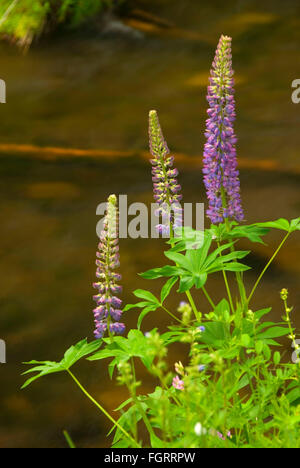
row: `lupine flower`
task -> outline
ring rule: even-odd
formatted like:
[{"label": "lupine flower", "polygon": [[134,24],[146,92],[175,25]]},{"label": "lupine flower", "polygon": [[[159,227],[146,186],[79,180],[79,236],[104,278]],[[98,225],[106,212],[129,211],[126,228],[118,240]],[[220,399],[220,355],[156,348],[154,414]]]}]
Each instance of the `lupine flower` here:
[{"label": "lupine flower", "polygon": [[163,224],[158,224],[156,227],[157,232],[166,236],[170,234],[170,227],[176,228],[182,226],[182,210],[179,203],[182,198],[181,192],[181,187],[177,182],[178,169],[173,168],[174,157],[170,156],[170,152],[162,132],[156,110],[152,110],[149,114],[149,133],[150,151],[153,158],[150,161],[152,165],[152,177],[154,194],[154,198],[159,207],[155,215],[162,215]]},{"label": "lupine flower", "polygon": [[234,219],[240,222],[245,218],[241,204],[239,174],[237,166],[236,150],[235,146],[237,139],[234,133],[233,123],[235,119],[234,83],[232,66],[231,43],[231,38],[221,35],[212,66],[208,89],[207,100],[209,104],[209,108],[207,112],[209,117],[206,122],[206,130],[205,135],[207,140],[204,147],[204,165],[203,169],[205,186],[209,203],[207,214],[213,224],[221,223],[226,219]]},{"label": "lupine flower", "polygon": [[172,384],[175,389],[183,391],[184,389],[184,381],[179,378],[181,377],[177,376],[173,378]]},{"label": "lupine flower", "polygon": [[122,291],[122,287],[117,283],[121,280],[121,276],[114,271],[119,265],[118,229],[117,210],[117,199],[115,195],[111,195],[108,199],[106,215],[104,219],[103,230],[100,235],[100,242],[98,246],[96,265],[97,265],[96,276],[99,281],[92,284],[98,290],[98,294],[92,297],[98,305],[94,310],[95,326],[95,330],[94,334],[97,339],[102,338],[109,326],[110,332],[118,334],[124,333],[125,325],[119,322],[121,318],[122,314],[121,306],[123,302],[116,295]]}]

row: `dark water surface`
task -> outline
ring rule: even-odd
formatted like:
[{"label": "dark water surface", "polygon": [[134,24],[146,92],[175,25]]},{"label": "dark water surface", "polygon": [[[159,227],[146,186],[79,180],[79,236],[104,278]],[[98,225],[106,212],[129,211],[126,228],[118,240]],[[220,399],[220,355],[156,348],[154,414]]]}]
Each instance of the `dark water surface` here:
[{"label": "dark water surface", "polygon": [[[0,205],[1,239],[0,337],[7,341],[9,362],[1,367],[0,409],[0,447],[65,447],[61,430],[68,429],[79,446],[103,446],[109,425],[64,375],[48,377],[21,392],[23,361],[34,359],[59,359],[66,348],[85,336],[92,337],[92,283],[94,278],[96,207],[110,193],[128,194],[129,201],[152,202],[149,164],[134,154],[147,148],[147,114],[150,108],[158,109],[169,145],[175,152],[189,154],[179,166],[185,201],[205,201],[205,196],[201,180],[201,155],[206,107],[205,97],[208,72],[219,35],[223,33],[233,36],[234,67],[236,71],[238,116],[236,129],[239,139],[238,149],[240,157],[258,164],[269,159],[281,167],[281,171],[243,168],[241,172],[243,199],[248,222],[259,220],[298,217],[300,212],[299,183],[300,106],[291,103],[291,81],[300,77],[300,9],[296,1],[244,2],[204,2],[188,0],[154,2],[151,10],[174,24],[174,28],[159,30],[150,24],[127,22],[149,32],[116,31],[116,24],[109,25],[110,33],[104,37],[99,34],[71,34],[45,41],[25,55],[4,44],[0,46],[1,78],[6,80],[8,89],[7,104],[1,107],[0,145],[8,143],[77,148],[126,151],[133,154],[120,160],[83,157],[41,157],[37,154],[0,153],[1,191]],[[280,318],[282,312],[278,292],[283,287],[289,287],[291,303],[295,305],[294,323],[300,326],[299,304],[300,250],[299,236],[294,235],[266,276],[264,286],[259,288],[252,307],[273,306],[273,318]],[[163,263],[163,240],[121,240],[121,268],[123,276],[124,302],[133,302],[131,291],[139,287],[159,291],[160,282],[146,283],[136,273]],[[104,363],[83,363],[76,371],[93,394],[111,411],[127,396],[125,391],[109,381]],[[273,252],[281,237],[281,233],[271,233],[267,246],[256,245],[249,261],[253,269],[248,275],[248,288],[253,284],[268,255]],[[162,330],[170,323],[162,311],[144,321],[144,330],[158,325]],[[225,295],[221,278],[217,276],[208,286],[210,292],[220,299]],[[129,312],[126,317],[128,329],[136,324],[136,312]],[[182,349],[174,349],[169,357],[171,362],[181,356]],[[206,302],[198,295],[199,309],[207,311]],[[169,305],[175,308],[181,298],[173,296]],[[144,390],[152,390],[153,382],[146,380]],[[289,355],[288,343],[283,342]]]}]

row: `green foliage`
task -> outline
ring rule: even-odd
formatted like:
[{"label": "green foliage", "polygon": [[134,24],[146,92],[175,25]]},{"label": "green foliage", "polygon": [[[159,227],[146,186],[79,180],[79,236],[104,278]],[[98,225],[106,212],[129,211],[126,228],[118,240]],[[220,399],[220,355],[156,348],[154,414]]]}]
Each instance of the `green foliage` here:
[{"label": "green foliage", "polygon": [[[249,251],[234,251],[221,256],[221,254],[232,247],[233,243],[228,243],[217,248],[210,254],[208,253],[212,243],[212,236],[208,234],[204,236],[203,242],[201,247],[197,249],[190,249],[186,251],[185,255],[172,250],[165,252],[165,256],[176,264],[176,266],[165,266],[161,268],[155,268],[141,274],[142,278],[153,279],[171,276],[180,280],[178,292],[182,293],[187,291],[194,286],[198,289],[203,287],[207,280],[209,274],[215,273],[221,271],[245,271],[251,268],[236,261],[249,255]],[[174,250],[179,250],[176,246]]]},{"label": "green foliage", "polygon": [[[293,347],[297,349],[296,335],[291,325],[290,315],[293,310],[287,305],[288,292],[285,288],[281,293],[285,312],[282,322],[275,323],[266,317],[272,314],[271,308],[265,308],[255,311],[249,309],[247,297],[237,298],[234,308],[226,298],[214,305],[211,300],[211,311],[203,316],[196,309],[195,319],[191,315],[196,305],[182,304],[177,311],[181,317],[168,310],[166,302],[175,284],[179,284],[178,292],[190,294],[191,288],[201,289],[212,274],[247,271],[248,267],[240,262],[250,251],[235,250],[235,244],[242,236],[253,242],[263,242],[262,238],[273,228],[286,231],[288,235],[300,229],[300,218],[292,221],[282,219],[272,222],[255,224],[250,226],[225,225],[213,226],[199,236],[190,229],[175,237],[165,255],[173,264],[153,269],[140,275],[146,279],[169,277],[162,288],[158,298],[148,290],[136,289],[133,294],[141,301],[125,306],[124,311],[139,309],[138,329],[130,330],[127,337],[113,336],[90,343],[84,340],[68,350],[61,362],[31,361],[32,368],[24,373],[36,373],[24,383],[23,388],[39,378],[52,373],[67,371],[88,397],[111,421],[112,447],[117,448],[148,446],[149,442],[153,448],[207,447],[248,448],[268,447],[277,448],[300,448],[300,363],[286,363],[280,350],[282,338],[292,340]],[[115,421],[88,393],[69,370],[80,358],[86,358],[90,361],[108,360],[108,371],[111,379],[117,369],[117,382],[128,387],[129,397],[114,410],[120,414]],[[157,328],[144,334],[140,329],[147,314],[159,309],[167,312],[177,322],[170,325],[165,333],[159,334]],[[153,392],[144,394],[136,392],[141,383],[136,379],[135,362],[139,359],[148,373],[158,381]],[[189,346],[184,365],[180,362],[170,367],[167,358],[168,351],[175,344]],[[141,440],[138,433],[141,424],[145,425],[149,439]]]},{"label": "green foliage", "polygon": [[[15,0],[1,0],[0,11],[0,34],[10,37],[17,41],[21,46],[28,46],[36,36],[43,32],[48,23],[51,23],[51,27],[60,23],[66,23],[75,28],[95,16],[102,10],[106,8],[110,8],[116,4],[111,0]],[[119,0],[120,4],[125,0]]]},{"label": "green foliage", "polygon": [[25,388],[28,386],[34,381],[42,377],[50,374],[55,373],[63,372],[68,370],[78,361],[84,357],[96,351],[102,344],[102,340],[96,340],[90,343],[87,342],[87,339],[85,339],[68,349],[65,353],[63,358],[60,362],[48,361],[31,361],[24,364],[31,365],[35,365],[33,367],[23,373],[24,376],[30,373],[36,373],[36,375],[28,379],[21,388]]},{"label": "green foliage", "polygon": [[47,16],[50,13],[51,5],[50,1],[36,0],[2,0],[0,7],[0,33],[10,36],[16,40],[22,45],[29,45],[31,42],[34,36],[40,34],[46,22]]}]

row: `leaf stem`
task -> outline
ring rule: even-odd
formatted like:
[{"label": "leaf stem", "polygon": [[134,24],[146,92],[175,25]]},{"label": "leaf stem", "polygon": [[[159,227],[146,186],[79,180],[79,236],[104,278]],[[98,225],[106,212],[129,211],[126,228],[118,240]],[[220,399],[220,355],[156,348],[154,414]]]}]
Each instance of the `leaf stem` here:
[{"label": "leaf stem", "polygon": [[207,299],[213,309],[215,309],[216,306],[215,305],[207,291],[204,285],[202,288],[203,292]]},{"label": "leaf stem", "polygon": [[193,311],[195,315],[195,317],[197,321],[201,321],[201,318],[198,311],[192,296],[190,292],[190,290],[188,290],[187,292],[186,290],[186,295],[189,301]]},{"label": "leaf stem", "polygon": [[[222,272],[225,285],[229,301],[232,314],[234,314],[234,309],[232,297],[228,281],[226,272],[223,268],[222,271]],[[220,246],[220,242],[217,242],[218,246],[219,248]],[[220,256],[222,259],[222,254],[220,251]]]},{"label": "leaf stem", "polygon": [[77,448],[76,447],[71,437],[67,431],[65,430],[64,429],[63,434],[64,436],[69,447],[69,448],[73,449]]},{"label": "leaf stem", "polygon": [[115,426],[133,443],[136,448],[140,448],[140,446],[116,420],[94,399],[82,385],[79,381],[70,370],[71,369],[67,369],[67,371],[71,377],[80,389],[94,405],[98,407],[98,408]]},{"label": "leaf stem", "polygon": [[148,431],[150,436],[155,436],[155,434],[147,416],[140,402],[137,397],[136,392],[136,375],[134,361],[133,357],[131,357],[131,361],[133,373],[134,383],[134,392],[132,393],[132,397],[141,415],[145,425]]},{"label": "leaf stem", "polygon": [[269,267],[281,249],[288,238],[290,234],[290,232],[288,232],[283,239],[266,265],[259,276],[254,286],[253,287],[251,292],[248,298],[247,299],[247,306],[251,300],[256,289],[261,280],[264,275],[266,271]]},{"label": "leaf stem", "polygon": [[161,308],[167,312],[172,318],[181,324],[182,324],[182,321],[171,312],[164,306],[161,303]]}]

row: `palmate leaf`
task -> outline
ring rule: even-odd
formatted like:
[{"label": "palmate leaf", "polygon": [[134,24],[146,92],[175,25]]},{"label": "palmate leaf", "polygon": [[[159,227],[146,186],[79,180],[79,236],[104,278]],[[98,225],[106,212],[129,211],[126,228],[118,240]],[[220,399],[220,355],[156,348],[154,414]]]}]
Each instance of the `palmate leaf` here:
[{"label": "palmate leaf", "polygon": [[139,273],[141,274],[139,275],[145,279],[155,279],[163,277],[180,276],[181,272],[182,274],[182,269],[169,265],[165,265],[167,266],[155,268],[147,271],[143,273]]},{"label": "palmate leaf", "polygon": [[88,343],[86,338],[75,345],[69,348],[65,353],[63,358],[60,362],[48,361],[35,361],[25,362],[24,364],[35,366],[25,372],[21,375],[26,375],[30,373],[36,373],[36,375],[30,378],[23,384],[22,389],[26,388],[28,386],[34,381],[41,377],[54,373],[64,372],[71,368],[72,366],[82,358],[94,352],[99,349],[102,343],[102,340],[96,340],[92,342]]},{"label": "palmate leaf", "polygon": [[190,227],[179,228],[175,229],[175,236],[166,243],[172,246],[171,251],[176,252],[193,249],[198,249],[202,248],[204,242],[207,235],[211,236],[210,232],[208,231],[195,230]]},{"label": "palmate leaf", "polygon": [[122,312],[125,312],[134,308],[139,308],[143,309],[138,317],[137,328],[140,329],[143,320],[150,312],[155,311],[160,307],[162,307],[165,300],[168,296],[172,288],[179,278],[176,277],[171,277],[167,281],[162,288],[160,296],[160,300],[154,296],[151,292],[146,290],[140,289],[134,291],[134,295],[139,298],[146,300],[142,301],[135,304],[130,304],[126,305]]},{"label": "palmate leaf", "polygon": [[264,227],[253,224],[254,225],[242,226],[239,225],[234,227],[233,228],[230,232],[226,233],[225,234],[225,238],[247,238],[251,241],[255,243],[258,243],[265,244],[263,240],[262,241],[262,237],[268,234],[270,230],[268,227]]},{"label": "palmate leaf", "polygon": [[154,352],[154,348],[150,346],[149,341],[140,330],[130,330],[127,337],[115,336],[113,342],[110,342],[109,338],[102,339],[106,344],[105,349],[98,351],[87,359],[91,361],[101,360],[110,357],[114,358],[113,362],[110,365],[110,376],[114,368],[118,363],[127,361],[132,357],[139,357],[147,369],[149,369],[153,361],[155,353]]},{"label": "palmate leaf", "polygon": [[185,254],[171,250],[165,252],[165,256],[175,263],[175,266],[169,265],[159,268],[152,269],[140,275],[144,278],[153,279],[165,276],[169,276],[174,279],[169,284],[175,283],[179,277],[180,281],[178,292],[182,293],[187,291],[194,286],[198,289],[203,287],[206,283],[208,274],[218,272],[222,270],[237,272],[242,272],[250,269],[250,267],[236,261],[248,255],[250,251],[234,251],[222,256],[222,252],[229,249],[233,246],[234,242],[228,243],[219,247],[209,254],[212,241],[211,234],[204,235],[204,240],[201,248],[195,249],[187,250]]},{"label": "palmate leaf", "polygon": [[279,220],[269,222],[261,223],[257,223],[256,226],[271,228],[282,230],[290,233],[300,229],[300,218],[296,218],[290,221],[290,222],[286,219],[282,218],[278,219]]},{"label": "palmate leaf", "polygon": [[289,221],[283,218],[279,218],[278,220],[274,221],[259,223],[257,223],[257,227],[258,226],[269,228],[271,228],[287,231],[291,230],[290,229],[290,225]]}]

